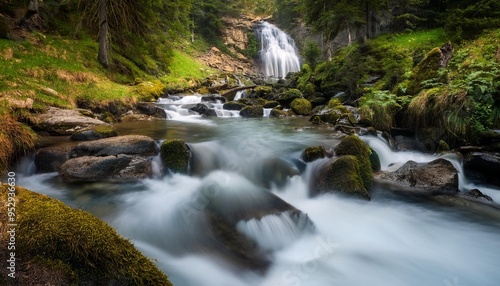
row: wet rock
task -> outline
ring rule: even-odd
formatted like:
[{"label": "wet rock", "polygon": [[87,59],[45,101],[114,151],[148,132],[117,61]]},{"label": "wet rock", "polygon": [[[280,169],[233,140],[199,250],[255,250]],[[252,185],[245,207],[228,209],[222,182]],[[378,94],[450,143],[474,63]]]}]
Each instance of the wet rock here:
[{"label": "wet rock", "polygon": [[500,178],[499,174],[500,166],[500,154],[495,152],[472,152],[464,155],[464,163],[463,163],[465,175],[469,178],[476,182],[481,181],[497,186],[500,186]]},{"label": "wet rock", "polygon": [[189,110],[194,111],[200,114],[201,115],[209,117],[216,117],[217,115],[216,111],[208,107],[205,104],[201,103],[200,103],[195,106],[189,109]]},{"label": "wet rock", "polygon": [[297,167],[293,164],[287,161],[280,158],[272,158],[264,161],[259,169],[259,173],[258,180],[261,181],[261,185],[266,188],[271,188],[272,186],[283,187],[287,183],[288,179],[296,175],[301,174]]},{"label": "wet rock", "polygon": [[67,182],[84,182],[107,181],[126,181],[137,180],[147,178],[151,175],[151,160],[145,157],[124,155],[118,155],[116,156],[106,156],[102,157],[86,156],[70,159],[63,164],[60,169],[60,175],[63,180]]},{"label": "wet rock", "polygon": [[275,101],[268,101],[263,104],[263,108],[275,108],[279,106],[279,102]]},{"label": "wet rock", "polygon": [[137,109],[142,113],[146,115],[152,116],[160,118],[165,118],[167,117],[166,113],[164,109],[158,107],[153,103],[142,102],[137,105]]},{"label": "wet rock", "polygon": [[189,170],[189,163],[191,158],[191,154],[190,149],[188,144],[182,140],[179,139],[165,140],[161,146],[161,157],[163,162],[168,169],[173,172],[176,173],[188,174]]},{"label": "wet rock", "polygon": [[423,152],[424,150],[419,142],[413,137],[404,136],[400,135],[398,135],[394,137],[394,141],[397,149],[403,151],[421,151]]},{"label": "wet rock", "polygon": [[70,135],[77,130],[83,128],[101,125],[106,125],[108,124],[100,120],[84,116],[79,112],[75,110],[61,109],[53,107],[50,107],[48,111],[42,114],[35,115],[33,129],[36,131],[41,131],[46,132],[52,135]]},{"label": "wet rock", "polygon": [[223,109],[228,110],[240,110],[247,106],[248,105],[235,101],[231,101],[229,102],[228,102],[223,105]]},{"label": "wet rock", "polygon": [[413,161],[409,161],[397,170],[394,172],[377,174],[375,177],[375,181],[379,184],[384,185],[393,190],[406,191],[411,191],[427,193],[458,193],[458,172],[449,161],[441,158],[428,163],[417,163]]},{"label": "wet rock", "polygon": [[363,186],[367,189],[371,188],[372,176],[372,165],[370,161],[370,157],[371,149],[369,145],[363,141],[356,135],[350,135],[343,138],[341,142],[334,148],[335,152],[335,155],[340,156],[347,155],[351,155],[356,157],[359,163],[359,173],[363,182]]},{"label": "wet rock", "polygon": [[327,151],[324,146],[316,146],[314,147],[308,147],[303,151],[302,155],[302,159],[306,162],[311,162],[316,160],[319,159],[327,157],[331,158],[333,155],[331,151]]},{"label": "wet rock", "polygon": [[493,202],[493,200],[490,196],[483,194],[480,190],[476,189],[472,189],[464,193],[463,195],[467,197],[478,201],[489,202]]},{"label": "wet rock", "polygon": [[271,111],[269,116],[272,117],[280,118],[281,117],[287,117],[287,113],[283,111],[276,108],[273,108]]},{"label": "wet rock", "polygon": [[262,117],[264,113],[263,108],[262,106],[247,106],[240,111],[240,116],[248,118],[255,118]]},{"label": "wet rock", "polygon": [[301,115],[309,115],[312,109],[311,103],[306,99],[302,98],[297,98],[293,100],[290,105],[291,108],[296,114]]},{"label": "wet rock", "polygon": [[71,135],[70,139],[74,141],[88,141],[101,139],[118,136],[119,135],[115,128],[113,126],[107,125],[102,125],[98,126],[92,127],[82,129],[77,131]]},{"label": "wet rock", "polygon": [[202,97],[201,100],[203,102],[217,103],[221,102],[223,103],[227,101],[227,99],[226,97],[214,94],[210,94],[212,95],[207,95]]},{"label": "wet rock", "polygon": [[295,99],[302,98],[302,93],[300,90],[296,89],[288,89],[282,94],[278,96],[277,100],[281,105],[285,106],[289,106],[291,102],[295,100]]},{"label": "wet rock", "polygon": [[75,147],[75,145],[62,145],[60,146],[53,146],[42,148],[36,151],[34,161],[36,168],[37,172],[42,173],[53,172],[57,172],[62,164],[70,158],[70,154]]},{"label": "wet rock", "polygon": [[127,135],[125,136],[121,136],[102,139],[80,143],[76,146],[71,154],[71,157],[90,156],[104,156],[124,154],[130,155],[153,156],[157,154],[159,150],[154,140],[147,136],[135,135]]}]

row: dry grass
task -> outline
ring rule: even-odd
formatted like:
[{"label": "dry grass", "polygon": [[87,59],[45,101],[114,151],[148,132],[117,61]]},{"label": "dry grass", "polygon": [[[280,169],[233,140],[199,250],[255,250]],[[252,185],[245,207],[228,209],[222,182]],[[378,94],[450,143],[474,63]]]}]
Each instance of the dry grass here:
[{"label": "dry grass", "polygon": [[0,134],[0,173],[4,173],[8,169],[10,162],[18,156],[24,155],[35,147],[36,139],[36,134],[31,129],[19,122],[13,116],[3,114],[5,115],[0,115],[0,127],[1,125]]}]

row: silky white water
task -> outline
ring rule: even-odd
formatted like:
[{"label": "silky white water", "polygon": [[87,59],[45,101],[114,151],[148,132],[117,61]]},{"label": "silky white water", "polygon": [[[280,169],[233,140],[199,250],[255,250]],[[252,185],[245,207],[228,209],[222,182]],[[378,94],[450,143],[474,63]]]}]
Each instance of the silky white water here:
[{"label": "silky white water", "polygon": [[[328,149],[339,142],[329,136],[329,131],[321,129],[297,128],[308,123],[292,119],[223,119],[213,118],[210,125],[165,121],[163,128],[165,134],[184,134],[184,129],[209,134],[200,140],[186,135],[186,139],[197,152],[204,155],[201,160],[204,164],[196,176],[176,175],[129,184],[112,184],[96,183],[77,186],[62,184],[51,174],[19,176],[19,184],[62,200],[70,205],[88,210],[103,218],[126,237],[131,238],[135,245],[150,258],[154,259],[175,285],[246,285],[309,285],[313,286],[334,285],[415,285],[466,286],[470,285],[497,286],[500,280],[500,226],[498,222],[481,219],[466,211],[400,197],[383,190],[373,190],[372,202],[343,198],[330,194],[312,198],[308,197],[308,188],[316,162],[305,165],[299,159],[301,150],[308,146],[325,145]],[[257,206],[266,198],[266,192],[270,192],[303,212],[315,224],[312,229],[298,218],[282,213],[266,216],[259,220],[238,220],[236,229],[270,252],[270,267],[263,273],[242,269],[226,259],[203,214],[210,206],[229,213],[246,205]],[[362,137],[379,153],[384,169],[392,163],[403,163],[409,159],[425,163],[437,157],[413,152],[392,152],[379,137]],[[282,185],[275,183],[271,174],[298,170],[302,173],[286,179]],[[269,159],[278,158],[282,163],[268,165]],[[499,194],[500,190],[490,189],[492,193]]]},{"label": "silky white water", "polygon": [[260,22],[257,28],[257,32],[261,43],[260,58],[264,75],[276,78],[284,78],[290,72],[296,72],[300,70],[300,61],[294,40],[288,35],[273,24],[266,22]]}]

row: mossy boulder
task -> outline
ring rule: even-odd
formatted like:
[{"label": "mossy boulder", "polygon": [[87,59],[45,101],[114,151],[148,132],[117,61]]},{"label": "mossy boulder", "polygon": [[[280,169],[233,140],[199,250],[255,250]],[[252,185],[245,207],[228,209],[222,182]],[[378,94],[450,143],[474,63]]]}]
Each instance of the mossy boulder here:
[{"label": "mossy boulder", "polygon": [[407,91],[408,94],[416,95],[421,91],[423,87],[422,82],[425,81],[432,80],[436,82],[445,83],[447,79],[445,75],[439,72],[442,67],[442,62],[443,54],[440,48],[436,47],[427,53],[422,61],[417,64],[413,70],[413,74],[410,80]]},{"label": "mossy boulder", "polygon": [[263,108],[275,108],[279,106],[279,102],[275,101],[267,101],[263,104]]},{"label": "mossy boulder", "polygon": [[270,86],[258,86],[254,89],[255,93],[255,96],[258,97],[267,97],[273,94],[273,88]]},{"label": "mossy boulder", "polygon": [[291,108],[296,114],[301,115],[307,115],[311,112],[312,108],[312,107],[311,103],[307,100],[303,98],[297,98],[293,100],[290,105]]},{"label": "mossy boulder", "polygon": [[[17,208],[16,226],[16,258],[22,257],[22,260],[16,260],[18,272],[16,279],[16,285],[173,285],[157,267],[153,262],[138,251],[129,240],[123,238],[111,227],[101,220],[84,211],[70,208],[59,201],[41,194],[35,193],[17,186],[15,199]],[[0,211],[2,215],[2,222],[7,221],[7,200],[9,187],[1,184],[0,189],[1,196]],[[0,285],[9,285],[5,277],[6,268],[4,266],[1,271]],[[1,245],[7,245],[8,235],[1,235],[0,239]],[[7,234],[8,224],[0,224],[1,232]]]},{"label": "mossy boulder", "polygon": [[253,118],[262,117],[264,113],[263,107],[259,105],[257,106],[248,106],[244,108],[240,111],[240,116],[249,118]]},{"label": "mossy boulder", "polygon": [[370,200],[370,195],[364,183],[362,168],[356,156],[350,155],[346,155],[338,158],[335,158],[328,162],[324,168],[320,172],[314,187],[310,191],[313,196],[321,193],[334,192],[338,192],[346,195],[368,200]]},{"label": "mossy boulder", "polygon": [[113,126],[109,125],[98,125],[100,126],[96,126],[82,129],[77,131],[71,135],[70,139],[74,141],[88,141],[95,140],[112,137],[118,136],[119,134]]},{"label": "mossy boulder", "polygon": [[287,117],[287,113],[283,111],[276,108],[273,108],[271,111],[269,116],[272,117],[280,118],[281,117]]},{"label": "mossy boulder", "polygon": [[376,151],[371,148],[370,147],[370,152],[369,157],[372,169],[372,171],[376,172],[381,170],[381,164],[379,155],[376,152]]},{"label": "mossy boulder", "polygon": [[235,101],[232,101],[228,102],[223,105],[223,109],[228,110],[240,110],[246,107],[247,105],[243,103]]},{"label": "mossy boulder", "polygon": [[319,159],[327,157],[332,157],[332,156],[331,152],[326,150],[324,146],[316,146],[314,147],[308,147],[303,151],[302,155],[302,159],[306,162],[311,162],[316,160]]},{"label": "mossy boulder", "polygon": [[283,94],[282,94],[278,97],[277,101],[282,105],[287,106],[289,106],[292,101],[298,98],[302,98],[303,96],[301,91],[297,89],[292,89],[294,88],[286,90]]},{"label": "mossy boulder", "polygon": [[363,185],[367,189],[371,188],[372,178],[372,165],[370,161],[370,156],[371,150],[368,144],[361,140],[358,136],[354,135],[350,135],[343,138],[341,142],[334,148],[336,156],[340,156],[349,155],[355,156],[359,163],[359,170]]},{"label": "mossy boulder", "polygon": [[176,173],[188,174],[189,170],[189,163],[191,158],[191,154],[189,145],[184,141],[180,139],[165,140],[161,146],[161,157],[163,162],[168,169],[173,172]]}]

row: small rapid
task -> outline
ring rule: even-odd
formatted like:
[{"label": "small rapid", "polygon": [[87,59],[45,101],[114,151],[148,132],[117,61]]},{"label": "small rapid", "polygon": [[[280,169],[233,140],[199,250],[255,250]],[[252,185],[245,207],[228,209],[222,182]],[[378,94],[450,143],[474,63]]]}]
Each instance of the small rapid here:
[{"label": "small rapid", "polygon": [[[117,184],[109,183],[63,184],[57,178],[57,174],[33,174],[27,158],[17,181],[23,186],[59,199],[72,206],[85,209],[104,219],[122,235],[132,240],[138,249],[155,261],[175,285],[240,286],[308,285],[313,286],[335,285],[356,286],[361,285],[406,286],[435,285],[471,285],[496,286],[500,280],[500,232],[499,223],[480,219],[460,210],[400,197],[382,189],[374,190],[371,202],[348,199],[331,193],[309,198],[309,187],[321,160],[306,164],[301,159],[301,151],[308,146],[324,145],[328,150],[339,142],[331,138],[329,129],[299,128],[307,122],[291,118],[284,121],[277,119],[228,120],[211,117],[206,125],[168,120],[157,126],[160,136],[172,134],[187,140],[193,152],[192,176],[177,174],[129,183]],[[461,161],[455,154],[431,155],[415,152],[398,152],[391,150],[381,137],[362,136],[379,155],[383,169],[388,170],[409,160],[428,162],[440,157],[450,160],[463,176]],[[460,180],[461,188],[486,188],[471,184],[464,175]],[[190,98],[178,106],[186,109],[198,99]],[[236,237],[249,243],[234,246],[230,237]],[[491,188],[494,200],[499,203],[500,190]],[[252,259],[242,261],[234,252]]]}]

